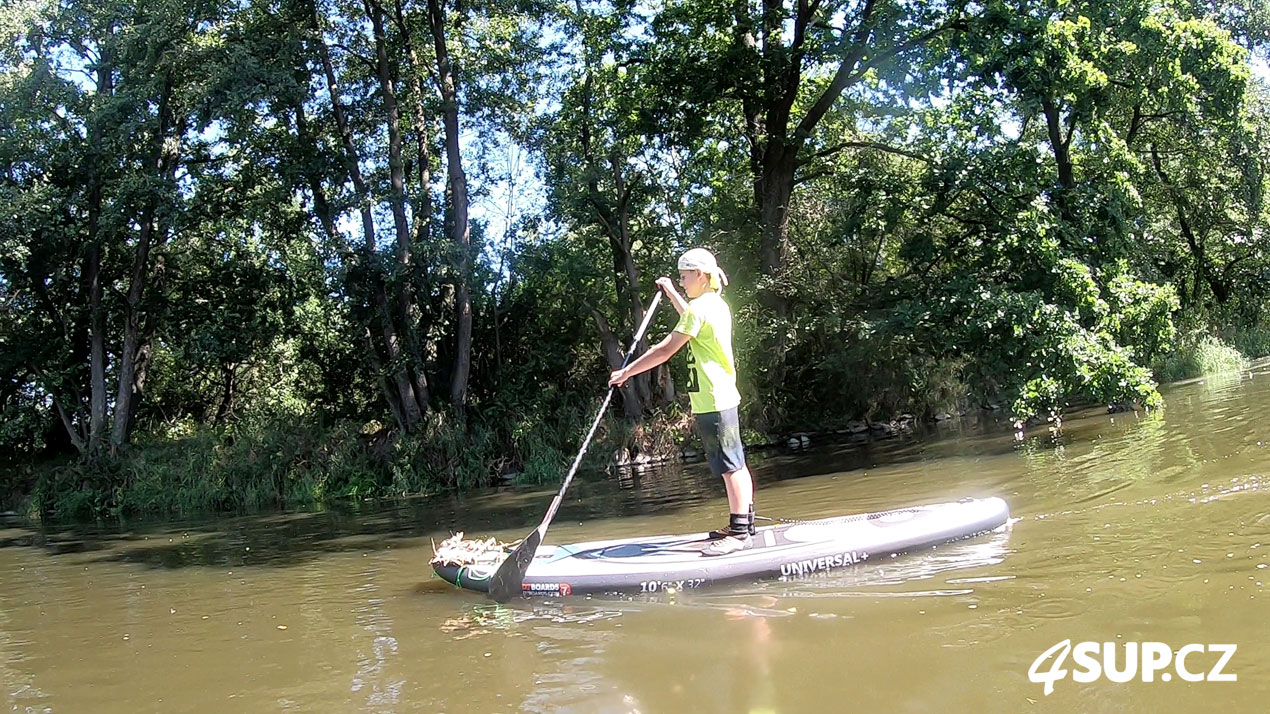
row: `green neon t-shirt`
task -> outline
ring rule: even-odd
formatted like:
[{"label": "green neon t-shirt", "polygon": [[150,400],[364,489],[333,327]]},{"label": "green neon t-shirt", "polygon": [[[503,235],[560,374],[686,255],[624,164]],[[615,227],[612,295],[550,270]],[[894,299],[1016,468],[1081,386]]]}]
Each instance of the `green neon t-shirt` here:
[{"label": "green neon t-shirt", "polygon": [[736,384],[736,375],[731,340],[732,323],[730,309],[718,293],[708,292],[689,302],[673,331],[689,336],[689,351],[688,358],[689,376],[687,388],[693,413],[697,414],[722,411],[740,405],[740,396]]}]

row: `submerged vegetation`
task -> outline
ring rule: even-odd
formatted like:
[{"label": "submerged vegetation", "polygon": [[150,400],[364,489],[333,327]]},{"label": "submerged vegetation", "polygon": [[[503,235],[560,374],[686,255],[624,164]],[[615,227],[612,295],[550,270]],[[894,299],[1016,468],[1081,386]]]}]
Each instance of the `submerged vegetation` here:
[{"label": "submerged vegetation", "polygon": [[[709,246],[729,272],[747,432],[754,440],[856,420],[1002,406],[1023,423],[1080,403],[1157,406],[1159,381],[1230,369],[1270,352],[1269,91],[1254,70],[1270,29],[1265,2],[1007,2],[613,3],[286,0],[233,2],[16,0],[0,22],[0,393],[0,495],[41,517],[230,510],[559,479],[654,286],[685,247]],[[689,443],[677,362],[623,388],[592,459],[663,454]],[[664,310],[651,334],[674,325]]]}]

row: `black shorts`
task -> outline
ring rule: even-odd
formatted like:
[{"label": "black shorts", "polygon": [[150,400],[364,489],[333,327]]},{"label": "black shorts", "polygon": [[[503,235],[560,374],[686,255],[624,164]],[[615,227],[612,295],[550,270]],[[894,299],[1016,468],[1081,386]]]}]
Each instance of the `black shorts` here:
[{"label": "black shorts", "polygon": [[740,432],[738,409],[735,407],[721,411],[697,414],[695,418],[697,429],[701,437],[708,462],[713,473],[718,476],[745,468],[744,450]]}]

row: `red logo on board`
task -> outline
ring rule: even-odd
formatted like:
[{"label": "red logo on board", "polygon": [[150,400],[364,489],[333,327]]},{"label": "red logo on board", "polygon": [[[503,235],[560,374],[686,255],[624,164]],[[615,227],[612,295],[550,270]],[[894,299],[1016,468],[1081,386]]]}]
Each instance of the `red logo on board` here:
[{"label": "red logo on board", "polygon": [[522,583],[522,591],[531,594],[537,594],[567,596],[571,594],[572,590],[571,585],[567,583]]}]

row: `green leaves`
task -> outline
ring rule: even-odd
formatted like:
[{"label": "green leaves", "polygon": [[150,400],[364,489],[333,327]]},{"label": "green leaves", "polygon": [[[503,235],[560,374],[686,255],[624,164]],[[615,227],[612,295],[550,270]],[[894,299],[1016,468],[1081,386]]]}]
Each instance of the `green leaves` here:
[{"label": "green leaves", "polygon": [[[552,3],[503,0],[445,6],[473,211],[471,424],[482,423],[481,454],[527,450],[602,381],[606,365],[593,316],[621,332],[632,303],[687,245],[713,246],[728,269],[743,387],[764,428],[815,426],[845,416],[941,411],[954,404],[1011,403],[1018,418],[1043,417],[1078,401],[1158,403],[1150,367],[1188,348],[1233,363],[1208,331],[1260,351],[1270,322],[1269,93],[1250,71],[1249,55],[1267,42],[1265,3],[1159,1],[738,3],[726,1]],[[65,448],[59,404],[77,435],[91,419],[94,320],[100,318],[102,371],[113,399],[128,321],[150,336],[138,424],[151,438],[272,421],[395,423],[389,407],[416,388],[439,408],[455,358],[457,249],[445,235],[454,216],[426,2],[101,3],[10,2],[0,24],[0,402],[0,448]],[[451,484],[481,480],[451,467],[468,432],[457,423],[410,447]],[[134,259],[148,218],[154,229],[141,300],[130,303]],[[393,480],[382,472],[350,480],[347,493],[367,493]],[[397,144],[388,127],[388,86],[396,94]],[[496,163],[511,142],[527,159]],[[91,297],[93,265],[100,267],[101,300]]]}]

